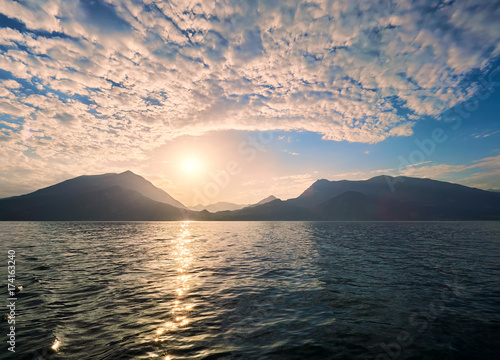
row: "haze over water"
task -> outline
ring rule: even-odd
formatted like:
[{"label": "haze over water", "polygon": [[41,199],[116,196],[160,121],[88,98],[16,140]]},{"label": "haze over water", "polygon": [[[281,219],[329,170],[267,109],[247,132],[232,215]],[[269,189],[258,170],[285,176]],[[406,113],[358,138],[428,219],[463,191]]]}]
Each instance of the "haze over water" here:
[{"label": "haze over water", "polygon": [[[2,248],[16,250],[16,281],[25,288],[18,295],[16,319],[16,359],[134,359],[488,359],[495,359],[500,352],[500,222],[386,222],[21,222],[0,224]],[[0,354],[1,359],[11,358],[5,348]],[[60,343],[57,351],[49,351],[57,339]],[[6,266],[2,266],[0,275],[6,280]]]}]

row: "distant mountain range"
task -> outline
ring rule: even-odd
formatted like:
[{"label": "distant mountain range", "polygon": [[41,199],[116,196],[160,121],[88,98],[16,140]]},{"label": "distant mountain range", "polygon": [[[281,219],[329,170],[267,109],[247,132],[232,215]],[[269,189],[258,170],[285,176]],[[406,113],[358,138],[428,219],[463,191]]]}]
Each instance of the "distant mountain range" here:
[{"label": "distant mountain range", "polygon": [[317,180],[297,198],[284,201],[271,196],[253,205],[240,205],[229,203],[218,203],[189,209],[167,193],[140,176],[127,171],[122,173],[78,177],[25,195],[0,199],[0,220],[104,220],[164,220],[356,220],[500,220],[500,193],[482,190],[451,183],[419,178],[380,176],[362,181],[339,181]]},{"label": "distant mountain range", "polygon": [[201,205],[201,204],[191,207],[190,209],[195,211],[199,211],[206,210],[210,212],[227,211],[232,211],[240,209],[245,207],[249,205],[246,205],[238,204],[227,202],[218,202],[213,204],[205,205]]},{"label": "distant mountain range", "polygon": [[255,204],[244,204],[246,205],[232,203],[228,202],[218,202],[213,204],[205,205],[200,204],[190,208],[191,210],[198,211],[206,210],[213,213],[223,211],[232,211],[241,209],[247,207],[251,207],[261,205],[266,203],[277,199],[275,196],[271,195],[262,200]]}]

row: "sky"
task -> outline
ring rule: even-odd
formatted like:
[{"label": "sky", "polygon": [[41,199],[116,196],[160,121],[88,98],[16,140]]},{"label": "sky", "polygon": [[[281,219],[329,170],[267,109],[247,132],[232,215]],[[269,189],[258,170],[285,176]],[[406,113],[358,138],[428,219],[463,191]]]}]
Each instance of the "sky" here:
[{"label": "sky", "polygon": [[500,189],[500,1],[372,0],[225,0],[221,1],[91,0],[0,0],[0,197],[20,195],[76,176],[131,171],[141,175],[188,206],[226,201],[242,204],[254,203],[272,194],[282,199],[296,197],[319,178],[360,180],[383,174],[432,178],[485,189]]}]

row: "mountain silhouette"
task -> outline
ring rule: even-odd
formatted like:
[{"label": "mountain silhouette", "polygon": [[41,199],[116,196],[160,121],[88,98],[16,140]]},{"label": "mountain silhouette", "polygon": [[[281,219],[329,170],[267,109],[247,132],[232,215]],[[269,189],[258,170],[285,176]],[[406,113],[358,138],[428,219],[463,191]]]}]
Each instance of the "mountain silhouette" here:
[{"label": "mountain silhouette", "polygon": [[254,204],[249,204],[245,205],[232,203],[228,202],[218,202],[213,204],[205,205],[196,205],[190,209],[197,211],[206,210],[212,213],[224,211],[233,211],[241,209],[248,207],[253,207],[261,205],[273,201],[277,199],[275,196],[271,195],[267,197]]},{"label": "mountain silhouette", "polygon": [[98,175],[86,175],[67,180],[58,184],[41,189],[24,196],[32,197],[62,195],[74,195],[94,191],[103,190],[112,186],[118,186],[122,188],[135,191],[144,196],[153,200],[171,205],[179,208],[186,209],[184,205],[172,197],[166,192],[154,186],[153,184],[142,177],[130,171],[126,171],[118,174],[113,173]]},{"label": "mountain silhouette", "polygon": [[393,177],[384,175],[361,181],[350,181],[346,180],[338,181],[318,180],[296,199],[288,200],[292,204],[309,208],[314,208],[321,218],[330,220],[348,218],[354,220],[491,220],[500,219],[500,194],[451,183],[428,179],[405,177]]},{"label": "mountain silhouette", "polygon": [[264,205],[246,208],[232,212],[215,213],[217,220],[351,220],[357,221],[368,220],[391,221],[452,220],[500,220],[500,194],[451,183],[428,179],[405,177],[393,177],[384,175],[361,181],[330,181],[323,179],[316,181],[297,198],[284,201],[273,201]]},{"label": "mountain silhouette", "polygon": [[227,202],[218,202],[213,204],[205,205],[197,205],[191,208],[193,210],[199,211],[204,210],[206,210],[213,213],[213,212],[226,211],[232,211],[240,209],[245,207],[249,205],[244,205]]},{"label": "mountain silhouette", "polygon": [[271,202],[275,200],[280,200],[273,195],[271,195],[267,197],[252,205],[249,205],[249,207],[253,207],[265,204]]},{"label": "mountain silhouette", "polygon": [[178,220],[195,217],[197,213],[186,210],[185,206],[173,198],[166,192],[156,187],[144,178],[129,171],[118,174],[108,174],[77,177],[36,191],[29,194],[4,199],[0,199],[0,220],[160,220],[165,219]]},{"label": "mountain silhouette", "polygon": [[279,199],[277,199],[270,202],[265,203],[261,205],[248,207],[234,211],[227,211],[215,213],[211,219],[215,220],[262,221],[290,221],[313,220],[319,219],[318,215],[308,209],[285,202]]},{"label": "mountain silhouette", "polygon": [[341,220],[356,221],[377,220],[377,203],[362,193],[354,191],[347,191],[322,203],[315,207],[316,213],[324,220]]},{"label": "mountain silhouette", "polygon": [[388,220],[500,220],[500,193],[492,192],[436,180],[405,177],[380,176],[361,181],[329,181],[324,179],[316,181],[298,197],[284,201],[271,196],[256,204],[232,211],[221,211],[213,213],[206,210],[200,211],[189,210],[183,205],[168,194],[140,176],[129,171],[119,174],[109,174],[89,176],[81,176],[22,196],[0,199],[0,220],[243,220]]}]

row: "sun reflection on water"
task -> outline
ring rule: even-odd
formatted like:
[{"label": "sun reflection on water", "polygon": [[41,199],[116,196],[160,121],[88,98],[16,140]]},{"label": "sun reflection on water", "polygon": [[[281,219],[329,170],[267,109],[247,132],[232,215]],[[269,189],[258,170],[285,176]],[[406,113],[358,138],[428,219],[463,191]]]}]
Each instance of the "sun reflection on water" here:
[{"label": "sun reflection on water", "polygon": [[58,351],[61,344],[60,340],[56,338],[53,343],[51,347],[52,350],[57,351]]},{"label": "sun reflection on water", "polygon": [[[182,222],[180,233],[174,242],[172,254],[175,264],[177,273],[176,280],[176,287],[174,291],[176,299],[173,302],[171,310],[171,319],[156,330],[155,342],[162,342],[166,341],[171,333],[187,327],[191,322],[189,318],[189,312],[194,308],[194,304],[187,302],[187,295],[190,289],[190,285],[192,278],[189,270],[193,260],[193,256],[190,250],[189,244],[192,240],[189,225],[190,222]],[[167,355],[164,359],[169,360],[173,359],[172,355]]]}]

